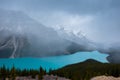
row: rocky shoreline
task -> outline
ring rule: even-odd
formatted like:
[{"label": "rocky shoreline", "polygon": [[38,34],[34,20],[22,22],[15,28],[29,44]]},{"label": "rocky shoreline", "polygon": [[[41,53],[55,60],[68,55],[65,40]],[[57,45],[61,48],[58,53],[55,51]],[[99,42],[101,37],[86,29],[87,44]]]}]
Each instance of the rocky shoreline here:
[{"label": "rocky shoreline", "polygon": [[120,77],[116,77],[118,78],[111,76],[106,76],[102,75],[104,76],[98,76],[91,79],[92,80],[120,80]]}]

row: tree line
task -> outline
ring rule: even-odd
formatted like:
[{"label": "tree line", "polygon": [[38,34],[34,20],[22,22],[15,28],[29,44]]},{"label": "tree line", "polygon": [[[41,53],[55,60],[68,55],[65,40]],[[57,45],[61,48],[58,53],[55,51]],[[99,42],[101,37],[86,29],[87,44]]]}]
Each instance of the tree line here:
[{"label": "tree line", "polygon": [[91,64],[87,65],[85,64],[83,65],[81,64],[77,66],[72,65],[56,70],[52,71],[49,73],[56,75],[68,78],[72,80],[89,80],[94,77],[97,76],[105,75],[108,76],[120,77],[120,64]]},{"label": "tree line", "polygon": [[11,78],[11,80],[13,80],[16,78],[14,77],[21,76],[32,76],[32,78],[35,78],[37,74],[38,75],[38,79],[41,80],[42,80],[43,76],[47,74],[49,75],[53,74],[51,75],[56,75],[60,77],[63,77],[68,78],[72,80],[89,80],[94,77],[97,76],[105,75],[108,76],[120,77],[120,64],[116,64],[104,63],[97,63],[85,62],[87,63],[82,63],[70,65],[64,67],[57,70],[54,70],[50,69],[48,73],[45,69],[44,70],[41,66],[38,70],[32,69],[18,69],[13,66],[11,69],[5,67],[5,65],[3,65],[0,69],[0,80],[4,80],[6,78]]},{"label": "tree line", "polygon": [[39,70],[31,69],[16,69],[14,65],[11,69],[5,67],[7,66],[3,65],[0,69],[0,80],[5,80],[5,78],[10,78],[12,80],[16,80],[14,79],[18,76],[31,76],[33,78],[37,77],[35,76],[38,75],[38,79],[41,80],[43,76],[43,75],[47,74],[46,70],[41,67],[40,66]]}]

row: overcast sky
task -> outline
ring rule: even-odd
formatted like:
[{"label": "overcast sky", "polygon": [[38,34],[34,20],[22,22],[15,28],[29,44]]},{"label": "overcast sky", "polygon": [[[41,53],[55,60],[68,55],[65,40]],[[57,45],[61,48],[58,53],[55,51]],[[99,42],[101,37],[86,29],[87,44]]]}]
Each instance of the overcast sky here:
[{"label": "overcast sky", "polygon": [[120,35],[119,37],[120,31],[120,0],[0,0],[0,8],[16,10],[25,12],[27,14],[33,18],[37,20],[43,24],[49,27],[57,28],[60,27],[65,27],[65,29],[74,31],[75,32],[81,31],[87,38],[95,42],[97,42],[107,44],[120,43]]}]

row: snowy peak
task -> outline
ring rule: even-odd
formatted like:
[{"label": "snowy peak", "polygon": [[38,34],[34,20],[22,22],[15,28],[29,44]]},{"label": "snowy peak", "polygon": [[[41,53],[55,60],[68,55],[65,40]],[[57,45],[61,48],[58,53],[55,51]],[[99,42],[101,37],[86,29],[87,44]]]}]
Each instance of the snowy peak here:
[{"label": "snowy peak", "polygon": [[57,31],[52,28],[49,28],[43,25],[22,12],[17,11],[5,10],[0,10],[0,34],[0,57],[8,57],[8,56],[12,58],[17,57],[41,57],[52,56],[63,55],[72,53],[83,50],[87,51],[89,50],[93,50],[93,44],[92,46],[90,41],[89,43],[89,40],[83,36],[80,32],[78,33],[77,34],[71,31],[67,31],[63,28],[64,29],[57,30]]}]

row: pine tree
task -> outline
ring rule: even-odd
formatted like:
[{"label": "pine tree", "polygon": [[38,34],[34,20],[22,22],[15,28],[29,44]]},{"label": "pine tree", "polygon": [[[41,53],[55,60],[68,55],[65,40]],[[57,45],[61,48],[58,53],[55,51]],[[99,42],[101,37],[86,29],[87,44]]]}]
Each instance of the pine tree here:
[{"label": "pine tree", "polygon": [[3,79],[7,78],[5,77],[8,76],[7,71],[6,71],[7,69],[4,64],[0,71],[1,75],[0,73],[1,77],[0,75],[1,79],[5,80]]},{"label": "pine tree", "polygon": [[15,66],[14,68],[14,64],[13,67],[11,69],[10,74],[10,78],[13,80],[15,80],[16,75],[17,77]]},{"label": "pine tree", "polygon": [[39,79],[41,80],[46,73],[46,69],[45,71],[42,67],[40,67],[39,72]]}]

